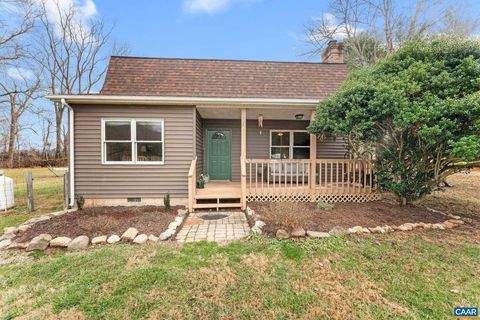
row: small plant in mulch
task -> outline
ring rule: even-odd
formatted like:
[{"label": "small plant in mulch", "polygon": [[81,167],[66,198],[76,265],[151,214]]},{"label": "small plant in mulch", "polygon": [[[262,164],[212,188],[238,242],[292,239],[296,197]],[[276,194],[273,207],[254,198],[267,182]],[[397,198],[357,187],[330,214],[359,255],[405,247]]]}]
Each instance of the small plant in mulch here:
[{"label": "small plant in mulch", "polygon": [[336,207],[332,204],[331,204],[324,202],[321,201],[317,202],[317,208],[321,210],[331,210],[335,208]]},{"label": "small plant in mulch", "polygon": [[82,195],[78,195],[78,193],[75,197],[78,209],[81,210],[82,210],[84,205],[85,201],[84,197]]},{"label": "small plant in mulch", "polygon": [[170,209],[171,208],[170,195],[169,193],[166,193],[164,196],[163,200],[164,206],[166,209]]}]

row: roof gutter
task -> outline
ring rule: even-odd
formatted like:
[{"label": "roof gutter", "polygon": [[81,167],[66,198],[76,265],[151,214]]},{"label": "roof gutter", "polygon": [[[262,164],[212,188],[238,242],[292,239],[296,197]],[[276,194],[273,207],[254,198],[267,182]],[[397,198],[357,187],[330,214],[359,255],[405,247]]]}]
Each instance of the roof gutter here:
[{"label": "roof gutter", "polygon": [[266,107],[291,106],[306,107],[310,108],[315,107],[319,103],[320,99],[286,99],[264,98],[234,98],[212,97],[183,97],[161,96],[133,96],[111,95],[51,95],[46,97],[54,102],[59,102],[62,100],[72,104],[126,104],[165,105],[206,106],[226,106],[259,107],[257,106]]},{"label": "roof gutter", "polygon": [[[61,98],[59,102],[69,110],[68,115],[69,113],[69,118],[68,122],[69,128],[69,182],[69,189],[70,196],[69,207],[72,208],[75,206],[75,188],[74,181],[75,183],[74,176],[74,111],[72,107],[68,104],[64,98]],[[54,101],[57,102],[59,101]]]}]

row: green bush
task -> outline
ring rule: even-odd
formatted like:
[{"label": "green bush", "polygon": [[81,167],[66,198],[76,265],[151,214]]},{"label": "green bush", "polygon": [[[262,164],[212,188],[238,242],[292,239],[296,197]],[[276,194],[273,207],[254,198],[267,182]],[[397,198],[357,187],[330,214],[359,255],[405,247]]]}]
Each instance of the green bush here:
[{"label": "green bush", "polygon": [[346,136],[353,154],[360,156],[363,150],[373,150],[375,154],[377,180],[380,187],[396,194],[400,203],[405,204],[416,200],[443,185],[447,176],[480,164],[480,44],[478,40],[443,37],[424,41],[417,41],[408,43],[392,55],[380,61],[377,65],[354,72],[335,95],[329,99],[320,102],[314,119],[308,130],[321,136]]},{"label": "green bush", "polygon": [[171,207],[170,198],[170,194],[168,193],[166,193],[163,198],[164,207],[167,209],[170,209]]},{"label": "green bush", "polygon": [[80,210],[82,210],[84,205],[85,201],[84,197],[82,195],[76,194],[78,195],[75,195],[76,202],[77,204],[77,208]]},{"label": "green bush", "polygon": [[327,203],[320,201],[318,202],[317,203],[317,208],[321,210],[332,210],[335,206],[332,204]]}]

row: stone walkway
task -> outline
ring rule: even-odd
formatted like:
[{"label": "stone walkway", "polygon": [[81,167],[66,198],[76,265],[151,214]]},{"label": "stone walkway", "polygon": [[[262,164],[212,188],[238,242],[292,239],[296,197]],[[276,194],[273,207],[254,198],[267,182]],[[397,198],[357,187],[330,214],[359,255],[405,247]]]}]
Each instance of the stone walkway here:
[{"label": "stone walkway", "polygon": [[243,212],[235,211],[203,212],[199,211],[189,215],[182,228],[176,235],[176,241],[181,242],[212,241],[222,242],[221,241],[241,239],[249,235],[250,229],[245,215]]}]

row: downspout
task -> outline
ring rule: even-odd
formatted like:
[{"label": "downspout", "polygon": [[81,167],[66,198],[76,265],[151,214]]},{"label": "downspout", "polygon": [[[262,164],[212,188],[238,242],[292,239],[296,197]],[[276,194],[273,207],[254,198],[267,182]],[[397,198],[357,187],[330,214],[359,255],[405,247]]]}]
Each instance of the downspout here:
[{"label": "downspout", "polygon": [[72,107],[68,104],[64,98],[60,99],[62,105],[68,108],[69,112],[68,111],[69,117],[69,161],[69,174],[70,200],[69,207],[72,208],[75,206],[75,202],[74,169],[74,111]]}]

